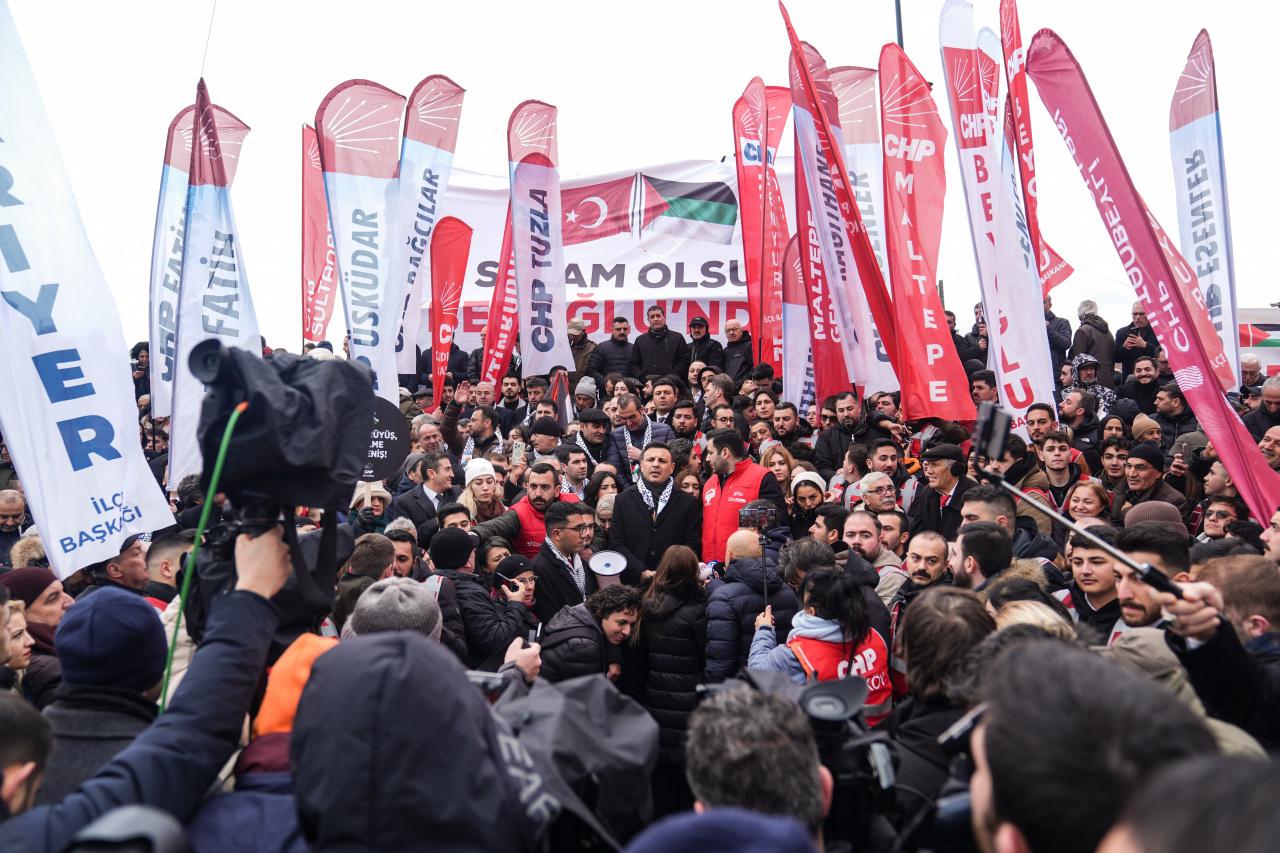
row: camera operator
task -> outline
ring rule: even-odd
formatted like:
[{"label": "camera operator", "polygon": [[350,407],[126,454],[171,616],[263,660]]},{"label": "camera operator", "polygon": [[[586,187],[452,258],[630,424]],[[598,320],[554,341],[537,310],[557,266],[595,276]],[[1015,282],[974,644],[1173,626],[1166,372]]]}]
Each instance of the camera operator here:
[{"label": "camera operator", "polygon": [[728,538],[724,559],[727,566],[723,582],[715,583],[707,607],[707,641],[705,659],[705,681],[709,683],[724,681],[746,666],[755,630],[754,619],[764,610],[766,603],[765,588],[777,631],[785,635],[790,632],[792,621],[800,606],[794,591],[783,582],[775,564],[763,555],[757,530],[739,529]]},{"label": "camera operator", "polygon": [[238,744],[244,718],[257,691],[279,615],[269,600],[283,587],[292,569],[279,527],[256,537],[238,536],[234,549],[237,574],[233,592],[215,597],[203,638],[182,684],[161,716],[95,775],[59,803],[31,808],[48,758],[50,739],[48,723],[16,696],[0,695],[0,729],[5,733],[0,754],[4,782],[0,850],[59,851],[66,847],[76,832],[113,808],[131,803],[156,807],[183,821],[190,817]]}]

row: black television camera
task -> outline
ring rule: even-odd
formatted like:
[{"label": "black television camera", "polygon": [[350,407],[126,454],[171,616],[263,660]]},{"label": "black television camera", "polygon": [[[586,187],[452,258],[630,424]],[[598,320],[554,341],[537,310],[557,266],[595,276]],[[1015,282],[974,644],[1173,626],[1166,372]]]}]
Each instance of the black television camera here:
[{"label": "black television camera", "polygon": [[760,506],[768,502],[760,501],[755,501],[740,510],[738,516],[739,528],[755,530],[762,538],[768,530],[779,526],[779,515],[777,507],[770,503]]},{"label": "black television camera", "polygon": [[[210,340],[195,346],[188,361],[194,375],[207,385],[197,435],[204,462],[200,488],[207,490],[229,417],[238,404],[248,401],[231,437],[218,487],[232,503],[231,517],[210,529],[195,562],[195,577],[183,611],[191,637],[199,642],[212,597],[234,586],[234,542],[241,533],[257,535],[290,518],[298,506],[324,508],[323,529],[298,537],[292,523],[284,524],[284,536],[292,553],[294,573],[274,600],[281,617],[272,658],[302,632],[314,629],[332,605],[340,548],[335,511],[346,506],[362,471],[372,429],[374,400],[370,371],[355,361],[317,360],[282,353],[269,359]],[[349,554],[351,542],[340,543]]]}]

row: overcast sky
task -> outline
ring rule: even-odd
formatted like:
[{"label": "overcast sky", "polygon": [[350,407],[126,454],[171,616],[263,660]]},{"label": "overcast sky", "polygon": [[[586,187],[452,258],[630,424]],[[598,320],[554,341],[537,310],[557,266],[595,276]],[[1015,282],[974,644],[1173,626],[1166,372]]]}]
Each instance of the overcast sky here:
[{"label": "overcast sky", "polygon": [[[569,0],[540,4],[487,0],[469,3],[218,0],[204,73],[214,100],[251,125],[232,193],[260,327],[269,340],[296,350],[299,342],[299,129],[331,87],[348,78],[374,79],[407,95],[425,75],[444,72],[467,90],[455,165],[471,171],[505,175],[507,117],[518,102],[533,97],[558,105],[561,172],[565,180],[656,163],[732,155],[730,107],[752,75],[784,85],[789,47],[774,0],[649,0],[639,3]],[[122,3],[9,0],[55,130],[93,247],[116,298],[129,342],[145,337],[149,262],[165,132],[176,111],[193,101],[213,0],[132,0]],[[1262,233],[1277,222],[1275,146],[1279,130],[1266,68],[1274,66],[1276,15],[1271,4],[1020,0],[1024,41],[1042,27],[1055,28],[1082,64],[1138,188],[1168,231],[1178,231],[1167,131],[1170,97],[1193,40],[1203,26],[1213,39],[1223,120],[1240,307],[1260,307],[1277,298],[1274,263],[1265,260],[1278,241]],[[1125,321],[1132,295],[1094,206],[1031,86],[1043,234],[1078,272],[1054,293],[1058,312],[1073,319],[1079,298],[1097,298],[1114,326]],[[880,45],[895,38],[892,0],[793,0],[789,6],[798,34],[821,50],[830,65],[876,66]],[[965,321],[978,289],[954,151],[947,150],[948,196],[940,265],[948,305]],[[903,0],[906,51],[942,94],[937,32],[941,0]],[[975,3],[978,24],[998,29],[996,0]],[[937,106],[950,127],[945,100]],[[790,126],[782,154],[791,153]]]}]

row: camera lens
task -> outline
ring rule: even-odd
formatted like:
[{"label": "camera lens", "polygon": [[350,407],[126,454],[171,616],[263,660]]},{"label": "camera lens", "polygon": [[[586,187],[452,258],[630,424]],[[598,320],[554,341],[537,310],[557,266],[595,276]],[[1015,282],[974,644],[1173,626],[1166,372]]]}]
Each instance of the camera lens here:
[{"label": "camera lens", "polygon": [[804,710],[809,716],[820,720],[836,722],[848,719],[851,715],[848,706],[840,697],[832,695],[818,695],[809,698],[804,704]]}]

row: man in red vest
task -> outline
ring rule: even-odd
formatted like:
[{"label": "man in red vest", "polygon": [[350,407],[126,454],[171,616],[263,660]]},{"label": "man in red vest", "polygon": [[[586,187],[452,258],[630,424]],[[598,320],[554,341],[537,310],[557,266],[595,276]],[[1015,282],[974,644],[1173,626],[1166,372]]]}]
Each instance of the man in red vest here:
[{"label": "man in red vest", "polygon": [[786,518],[786,505],[780,486],[772,473],[747,457],[745,445],[740,434],[735,429],[721,429],[709,434],[706,454],[712,473],[703,487],[702,561],[724,561],[728,537],[739,528],[738,513],[749,502],[760,499],[772,501],[778,508],[779,518]]},{"label": "man in red vest", "polygon": [[510,542],[515,552],[532,560],[539,552],[546,537],[544,514],[549,506],[557,500],[573,503],[579,500],[575,494],[560,491],[560,476],[553,466],[543,461],[535,464],[529,469],[526,479],[526,494],[506,511],[491,520],[475,525],[472,529],[483,542],[496,535]]}]

